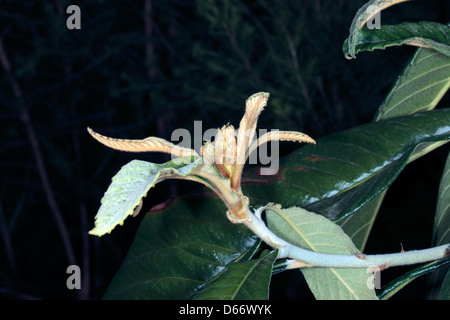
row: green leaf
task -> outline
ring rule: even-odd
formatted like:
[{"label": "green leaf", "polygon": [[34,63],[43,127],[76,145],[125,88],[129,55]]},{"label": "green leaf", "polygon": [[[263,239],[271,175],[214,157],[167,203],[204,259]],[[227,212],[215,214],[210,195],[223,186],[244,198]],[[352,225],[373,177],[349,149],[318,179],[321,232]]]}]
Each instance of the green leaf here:
[{"label": "green leaf", "polygon": [[201,288],[201,291],[193,298],[196,300],[267,300],[269,297],[269,286],[272,273],[273,264],[277,256],[277,250],[270,253],[265,253],[260,258],[252,260],[240,262],[234,262],[228,266],[226,270],[210,283]]},{"label": "green leaf", "polygon": [[[322,216],[305,210],[301,208],[292,207],[284,210],[272,208],[266,210],[266,214],[268,226],[274,233],[291,243],[306,249],[317,252],[335,254],[351,255],[358,252],[351,240],[342,230],[339,226]],[[333,299],[350,300],[361,300],[376,299],[375,290],[368,287],[367,283],[370,276],[366,268],[356,268],[352,269],[338,268],[302,268],[301,270],[308,284],[316,299],[325,300]]]},{"label": "green leaf", "polygon": [[450,259],[442,259],[440,260],[431,262],[416,268],[410,271],[398,278],[392,281],[384,287],[382,289],[378,295],[379,299],[385,300],[389,299],[403,288],[408,284],[420,276],[428,274],[431,272],[436,272],[436,270],[447,267],[447,269],[450,262]]},{"label": "green leaf", "polygon": [[450,110],[443,109],[362,125],[319,139],[316,145],[306,145],[281,160],[279,172],[272,176],[259,176],[259,169],[246,172],[243,182],[244,194],[249,196],[252,204],[265,205],[268,193],[272,202],[280,203],[284,207],[298,206],[314,212],[322,214],[333,220],[341,219],[355,212],[384,191],[397,177],[408,162],[412,154],[424,143],[447,140],[450,136]]},{"label": "green leaf", "polygon": [[226,272],[229,265],[248,257],[248,253],[254,251],[254,246],[258,241],[257,237],[244,226],[230,223],[226,216],[226,208],[220,199],[203,195],[199,197],[179,197],[168,207],[161,211],[148,213],[144,216],[132,245],[125,260],[110,284],[104,299],[189,299],[201,288],[208,284],[220,274]]},{"label": "green leaf", "polygon": [[136,207],[140,206],[142,199],[155,184],[164,180],[179,176],[185,176],[200,163],[201,159],[199,157],[194,163],[190,157],[176,159],[163,164],[156,164],[138,160],[134,160],[122,167],[120,171],[112,178],[112,182],[101,201],[101,206],[95,218],[95,228],[88,233],[101,236],[112,231],[118,224],[123,225],[124,220],[130,215],[134,213]]},{"label": "green leaf", "polygon": [[410,45],[431,48],[447,56],[450,56],[450,26],[441,24],[434,22],[422,21],[424,22],[404,22],[397,25],[382,25],[380,29],[369,29],[365,26],[355,34],[351,35],[344,41],[343,50],[347,58],[355,58],[359,52],[368,51],[372,51],[378,49],[384,49],[393,46]]},{"label": "green leaf", "polygon": [[376,121],[407,115],[421,111],[427,111],[435,108],[435,107],[450,87],[450,57],[430,49],[420,48],[416,52],[401,75],[393,86],[386,98],[381,105],[375,118]]},{"label": "green leaf", "polygon": [[[434,50],[423,48],[419,48],[416,52],[411,60],[407,64],[402,74],[397,80],[379,109],[373,121],[378,121],[385,120],[390,118],[409,115],[421,111],[426,111],[434,109],[437,104],[448,89],[450,85],[450,58]],[[387,189],[379,195],[358,210],[352,215],[342,220],[338,223],[349,236],[359,249],[363,250],[376,216],[386,193]],[[430,145],[415,154],[410,159],[421,156],[435,148],[439,147],[441,142],[437,142]]]},{"label": "green leaf", "polygon": [[447,273],[442,283],[442,285],[438,296],[437,299],[442,300],[450,300],[450,269],[448,269]]},{"label": "green leaf", "polygon": [[348,49],[344,51],[348,59],[355,58],[356,53],[355,52],[356,47],[360,32],[364,25],[373,17],[378,14],[383,10],[390,6],[394,5],[398,3],[407,1],[409,0],[370,0],[359,9],[355,15],[352,21],[350,28],[350,34],[347,40],[348,44],[347,47]]},{"label": "green leaf", "polygon": [[439,188],[438,199],[435,218],[434,220],[433,241],[434,245],[439,245],[447,243],[450,243],[450,154],[449,152],[444,170],[442,176]]},{"label": "green leaf", "polygon": [[375,198],[368,202],[365,206],[361,207],[358,211],[351,215],[341,220],[336,222],[351,239],[357,248],[362,252],[365,246],[374,222],[378,211],[384,198],[385,191],[379,195]]},{"label": "green leaf", "polygon": [[[407,65],[401,76],[397,80],[379,109],[373,121],[378,121],[385,120],[390,118],[409,115],[421,111],[426,111],[434,109],[437,104],[448,89],[450,85],[450,58],[434,50],[423,48],[419,48]],[[358,210],[352,215],[342,220],[338,223],[349,236],[359,249],[363,250],[374,221],[386,193],[387,189],[385,191]],[[416,153],[410,159],[421,156],[435,148],[439,147],[441,142],[436,142]]]},{"label": "green leaf", "polygon": [[[450,243],[450,152],[449,154],[443,172],[439,188],[436,212],[434,219],[433,238],[433,245],[438,246],[446,243]],[[428,280],[431,288],[435,288],[428,294],[432,298],[438,298],[437,294],[440,282],[443,284],[439,292],[450,292],[449,281],[445,282],[442,282],[446,274],[450,274],[450,269],[447,265],[447,268],[435,272]],[[450,300],[450,295],[446,297]]]}]

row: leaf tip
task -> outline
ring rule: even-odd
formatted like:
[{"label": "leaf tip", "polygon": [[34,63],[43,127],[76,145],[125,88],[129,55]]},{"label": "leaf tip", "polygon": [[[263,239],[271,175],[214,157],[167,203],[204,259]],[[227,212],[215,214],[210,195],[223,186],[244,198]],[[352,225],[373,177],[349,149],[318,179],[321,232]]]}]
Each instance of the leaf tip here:
[{"label": "leaf tip", "polygon": [[89,127],[87,127],[87,130],[90,135],[94,137],[96,133],[93,131],[94,130]]},{"label": "leaf tip", "polygon": [[266,92],[258,92],[253,94],[246,100],[250,100],[254,98],[261,97],[265,99],[268,99],[270,97],[270,93]]},{"label": "leaf tip", "polygon": [[101,232],[97,229],[99,228],[95,228],[91,230],[87,233],[90,235],[92,235],[100,237],[105,234],[105,232]]},{"label": "leaf tip", "polygon": [[355,59],[355,56],[353,56],[347,53],[346,55],[345,53],[345,57],[348,61],[349,60]]}]

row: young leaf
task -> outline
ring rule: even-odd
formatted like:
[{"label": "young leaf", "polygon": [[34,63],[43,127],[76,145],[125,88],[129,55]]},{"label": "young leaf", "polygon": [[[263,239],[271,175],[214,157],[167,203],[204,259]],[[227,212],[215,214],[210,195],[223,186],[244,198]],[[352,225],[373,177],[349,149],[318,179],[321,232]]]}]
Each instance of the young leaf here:
[{"label": "young leaf", "polygon": [[101,201],[101,206],[95,218],[95,228],[88,233],[99,236],[110,233],[118,224],[122,225],[125,219],[130,215],[137,215],[136,208],[141,206],[142,198],[146,196],[149,189],[159,182],[169,178],[188,175],[192,169],[196,167],[200,162],[200,158],[193,162],[191,157],[175,159],[164,164],[156,164],[138,160],[134,160],[122,167],[120,171],[112,178],[112,182]]},{"label": "young leaf", "polygon": [[259,116],[267,104],[270,95],[266,92],[260,92],[252,95],[246,101],[246,108],[245,113],[240,123],[237,138],[237,157],[235,171],[231,179],[231,187],[236,190],[240,187],[241,177],[245,163],[245,160],[249,145],[252,141],[256,131],[257,123]]},{"label": "young leaf", "polygon": [[220,199],[203,195],[199,197],[179,197],[168,207],[163,210],[146,214],[141,223],[134,240],[125,260],[110,284],[104,297],[106,299],[189,299],[201,288],[208,284],[220,274],[225,273],[230,264],[237,261],[242,261],[254,251],[254,246],[260,240],[244,226],[230,223],[225,215],[226,207]]},{"label": "young leaf", "polygon": [[145,139],[139,140],[121,139],[113,138],[101,135],[97,133],[90,128],[87,129],[91,136],[101,143],[106,146],[120,151],[135,152],[159,152],[168,153],[178,157],[197,156],[199,155],[194,150],[178,146],[164,139],[156,137],[149,137]]},{"label": "young leaf", "polygon": [[[289,242],[298,246],[312,251],[324,253],[349,255],[354,254],[358,254],[358,251],[350,239],[342,230],[339,226],[322,216],[305,210],[301,208],[294,207],[287,209],[267,209],[266,212],[268,227],[276,234]],[[302,268],[301,270],[306,280],[316,299],[325,300],[335,299],[356,300],[361,300],[376,299],[375,291],[367,286],[370,275],[365,268],[346,269],[344,268],[313,268]]]},{"label": "young leaf", "polygon": [[393,46],[409,45],[421,47],[431,48],[447,56],[450,56],[450,26],[432,22],[424,21],[415,23],[410,22],[406,22],[396,25],[384,25],[379,29],[369,29],[366,27],[358,31],[357,36],[351,34],[348,39],[344,41],[343,49],[344,53],[347,58],[355,58],[356,54],[363,51],[372,51],[378,49],[384,49]]},{"label": "young leaf", "polygon": [[277,256],[276,250],[271,253],[267,252],[263,253],[260,258],[254,260],[234,262],[228,266],[226,270],[210,283],[201,288],[200,292],[193,298],[196,300],[267,300],[269,297],[269,286],[272,273],[273,264]]},{"label": "young leaf", "polygon": [[292,131],[272,131],[264,134],[250,145],[248,149],[246,161],[251,153],[257,148],[262,145],[271,141],[284,141],[299,142],[303,142],[315,144],[316,142],[312,138],[305,134],[300,132]]}]

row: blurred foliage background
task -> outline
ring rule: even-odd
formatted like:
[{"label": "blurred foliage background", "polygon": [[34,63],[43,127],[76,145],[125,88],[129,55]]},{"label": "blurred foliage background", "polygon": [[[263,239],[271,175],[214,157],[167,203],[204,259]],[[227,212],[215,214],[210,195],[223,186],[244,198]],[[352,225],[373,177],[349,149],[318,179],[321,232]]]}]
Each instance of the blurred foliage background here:
[{"label": "blurred foliage background", "polygon": [[[156,154],[127,154],[107,149],[92,139],[85,130],[88,126],[105,135],[124,138],[163,137],[170,140],[172,131],[179,127],[193,131],[194,121],[202,121],[203,130],[219,127],[229,122],[237,127],[244,110],[245,99],[253,93],[263,91],[271,92],[270,104],[260,118],[260,127],[302,131],[316,138],[369,121],[412,54],[413,48],[404,47],[360,54],[356,60],[349,61],[344,58],[341,48],[355,13],[365,1],[357,0],[214,0],[66,1],[62,0],[36,1],[0,0],[0,56],[2,64],[0,82],[0,226],[2,238],[0,242],[0,296],[9,299],[99,299],[126,255],[140,221],[140,217],[128,220],[125,226],[102,238],[88,236],[102,196],[114,175],[122,165],[135,158],[156,162],[168,161],[168,156]],[[431,230],[423,230],[425,224],[431,229],[438,184],[447,149],[428,156],[410,165],[389,192],[367,247],[368,251],[389,251],[403,241],[405,249],[429,246]],[[445,23],[450,21],[450,3],[445,0],[412,2],[392,7],[382,14],[382,24],[393,24],[403,21],[430,20]],[[199,187],[185,182],[164,182],[146,198],[143,212],[173,197]],[[275,275],[272,282],[272,298],[303,298],[306,294],[298,290],[299,276]],[[82,272],[82,290],[67,290],[67,268],[71,264],[79,265]],[[66,8],[72,4],[79,5],[81,10],[81,30],[68,30]],[[299,146],[288,144],[281,152],[287,154]],[[425,208],[410,200],[412,196]],[[448,94],[441,104],[449,103]]]}]

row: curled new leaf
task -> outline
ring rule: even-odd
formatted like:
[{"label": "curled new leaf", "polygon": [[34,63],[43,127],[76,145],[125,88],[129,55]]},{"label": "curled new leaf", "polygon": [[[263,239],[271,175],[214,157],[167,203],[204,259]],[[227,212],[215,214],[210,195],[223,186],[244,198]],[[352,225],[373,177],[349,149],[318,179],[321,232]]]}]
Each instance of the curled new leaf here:
[{"label": "curled new leaf", "polygon": [[256,129],[258,118],[266,105],[269,97],[269,93],[263,92],[259,92],[249,97],[246,102],[246,108],[245,113],[240,123],[237,139],[237,162],[234,175],[231,180],[231,186],[234,190],[238,190],[240,187],[241,176],[245,162],[245,158],[248,147],[254,136]]},{"label": "curled new leaf", "polygon": [[159,152],[168,153],[178,157],[189,156],[199,156],[194,150],[178,146],[164,139],[156,137],[149,137],[145,139],[140,140],[132,139],[120,139],[108,137],[95,132],[90,128],[88,128],[88,132],[98,141],[106,146],[117,150],[131,152]]},{"label": "curled new leaf", "polygon": [[247,158],[255,149],[261,145],[270,141],[281,141],[302,142],[316,144],[315,140],[303,133],[295,131],[272,131],[267,133],[266,133],[259,138],[250,145],[247,154]]}]

